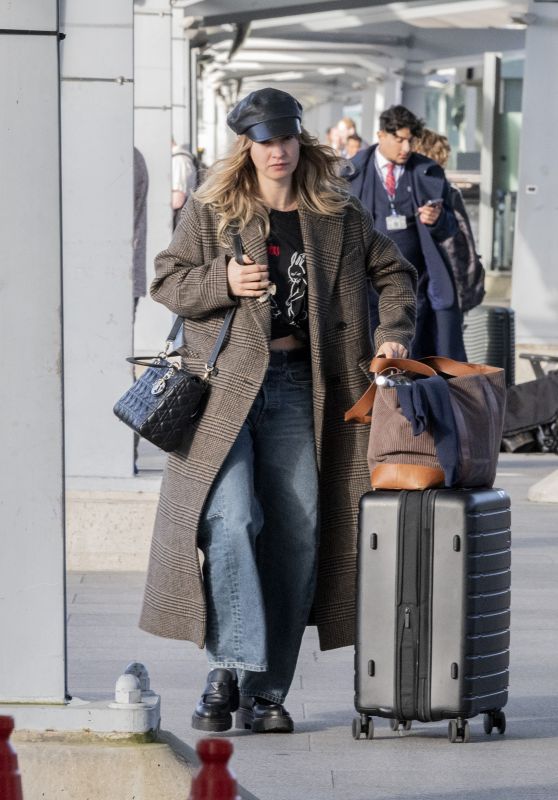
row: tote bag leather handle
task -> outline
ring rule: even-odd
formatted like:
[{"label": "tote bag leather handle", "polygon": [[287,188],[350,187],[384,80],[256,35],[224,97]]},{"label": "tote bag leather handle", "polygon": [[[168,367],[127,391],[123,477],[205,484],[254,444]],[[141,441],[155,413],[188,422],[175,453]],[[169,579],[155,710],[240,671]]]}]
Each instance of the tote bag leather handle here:
[{"label": "tote bag leather handle", "polygon": [[443,373],[455,377],[459,377],[476,374],[491,374],[501,372],[503,368],[482,364],[477,364],[457,361],[445,357],[431,356],[421,360],[423,364],[430,366],[438,373]]},{"label": "tote bag leather handle", "polygon": [[372,359],[369,370],[372,373],[378,373],[387,368],[394,368],[427,376],[432,376],[436,374],[436,369],[432,366],[421,361],[409,359],[397,358],[376,357]]},{"label": "tote bag leather handle", "polygon": [[[378,373],[389,368],[394,368],[427,376],[432,376],[437,374],[435,370],[432,366],[410,359],[387,358],[383,357],[377,357],[372,360],[369,368],[371,373]],[[376,391],[376,384],[372,383],[358,401],[345,413],[344,418],[345,422],[351,421],[361,423],[370,423],[373,404]]]}]

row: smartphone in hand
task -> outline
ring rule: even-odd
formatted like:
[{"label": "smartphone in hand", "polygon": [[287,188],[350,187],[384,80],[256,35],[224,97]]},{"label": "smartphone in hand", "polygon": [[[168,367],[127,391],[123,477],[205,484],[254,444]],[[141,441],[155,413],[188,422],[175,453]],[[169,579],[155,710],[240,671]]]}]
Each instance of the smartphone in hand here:
[{"label": "smartphone in hand", "polygon": [[431,199],[427,201],[423,204],[426,206],[439,206],[443,205],[443,198],[439,198],[435,199]]}]

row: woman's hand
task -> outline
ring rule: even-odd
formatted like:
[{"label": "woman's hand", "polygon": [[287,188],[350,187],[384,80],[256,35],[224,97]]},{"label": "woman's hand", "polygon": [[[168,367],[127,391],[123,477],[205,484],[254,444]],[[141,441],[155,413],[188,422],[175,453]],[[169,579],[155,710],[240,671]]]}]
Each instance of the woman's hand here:
[{"label": "woman's hand", "polygon": [[406,358],[408,353],[407,349],[401,344],[397,342],[384,342],[377,351],[376,357],[384,356],[388,358]]},{"label": "woman's hand", "polygon": [[269,277],[268,266],[254,263],[249,256],[243,255],[244,263],[240,265],[233,257],[229,262],[227,268],[227,275],[228,289],[230,296],[251,297],[259,297],[264,294],[270,284]]}]

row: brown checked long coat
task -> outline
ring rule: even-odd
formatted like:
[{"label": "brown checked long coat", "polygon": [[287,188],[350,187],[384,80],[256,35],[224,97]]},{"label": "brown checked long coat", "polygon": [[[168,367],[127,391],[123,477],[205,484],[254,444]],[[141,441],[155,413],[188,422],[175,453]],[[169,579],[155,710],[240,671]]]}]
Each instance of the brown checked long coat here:
[{"label": "brown checked long coat", "polygon": [[[367,273],[380,296],[380,325],[376,333],[376,346],[388,340],[408,345],[414,330],[416,272],[387,237],[374,231],[368,214],[354,197],[342,216],[324,216],[300,210],[300,221],[306,256],[316,449],[320,481],[320,508],[321,530],[318,582],[312,615],[318,627],[321,647],[327,649],[352,644],[354,633],[357,511],[360,497],[370,487],[366,456],[369,426],[343,422],[343,416],[369,385],[369,365],[374,352],[368,329]],[[208,401],[190,446],[170,454],[164,473],[152,544],[140,627],[157,635],[192,641],[204,647],[206,622],[204,592],[196,544],[198,524],[208,492],[243,423],[262,384],[269,361],[270,305],[255,298],[241,298],[224,346],[217,361],[218,375],[212,379]],[[180,351],[186,366],[200,376],[220,329],[226,310],[237,302],[227,295],[226,257],[234,254],[231,237],[223,247],[217,242],[217,219],[209,207],[190,197],[168,249],[156,258],[156,277],[151,288],[152,297],[185,318],[183,346]],[[266,243],[255,219],[242,232],[243,251],[259,263],[267,263]]]}]

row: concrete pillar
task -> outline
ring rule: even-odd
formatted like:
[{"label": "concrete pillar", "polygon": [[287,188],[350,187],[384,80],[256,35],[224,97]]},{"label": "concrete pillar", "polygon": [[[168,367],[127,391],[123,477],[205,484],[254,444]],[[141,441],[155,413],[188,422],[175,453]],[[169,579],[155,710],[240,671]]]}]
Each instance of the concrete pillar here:
[{"label": "concrete pillar", "polygon": [[234,139],[234,134],[229,128],[226,121],[226,117],[229,110],[223,97],[217,96],[216,101],[216,158],[220,158],[224,156],[228,149],[230,144]]},{"label": "concrete pillar", "polygon": [[199,50],[191,47],[190,50],[190,96],[191,100],[190,107],[190,121],[191,143],[195,153],[199,144],[198,125],[198,68],[198,60]]},{"label": "concrete pillar", "polygon": [[326,143],[326,133],[327,129],[337,124],[337,123],[343,115],[343,103],[339,101],[332,101],[321,103],[304,110],[303,119],[304,126],[310,133],[318,138],[320,142]]},{"label": "concrete pillar", "polygon": [[[66,692],[65,661],[65,603],[63,487],[62,305],[60,183],[60,128],[58,6],[57,0],[45,0],[35,4],[7,3],[0,4],[0,105],[5,122],[0,127],[0,151],[2,155],[2,192],[0,197],[2,286],[0,294],[0,338],[2,342],[3,376],[0,391],[0,436],[3,466],[0,496],[1,539],[0,554],[0,702],[63,703]],[[86,340],[90,332],[85,328],[81,339]]]},{"label": "concrete pillar", "polygon": [[462,149],[466,152],[472,152],[478,149],[477,138],[478,123],[477,118],[477,90],[475,86],[465,86],[464,92],[465,98],[465,126],[463,136]]},{"label": "concrete pillar", "polygon": [[392,105],[402,103],[402,82],[400,78],[386,75],[378,85],[376,96],[376,112],[378,116],[386,109]]},{"label": "concrete pillar", "polygon": [[[172,235],[171,180],[171,147],[173,118],[172,81],[172,12],[169,0],[145,0],[134,8],[134,142],[144,156],[149,174],[146,259],[147,263],[147,287],[154,277],[153,263],[155,255],[167,246]],[[154,354],[160,351],[172,323],[172,317],[169,311],[148,297],[139,302],[134,331],[134,349],[137,354]]]},{"label": "concrete pillar", "polygon": [[205,72],[202,76],[201,88],[202,96],[201,118],[199,122],[199,146],[203,147],[205,152],[204,157],[205,162],[210,165],[217,159],[217,103],[215,94],[215,90],[211,73]]},{"label": "concrete pillar", "polygon": [[359,133],[370,145],[375,141],[376,135],[379,125],[379,116],[377,115],[376,102],[377,88],[375,84],[370,84],[362,93],[362,106],[361,129]]},{"label": "concrete pillar", "polygon": [[[558,128],[558,103],[551,79],[558,72],[558,49],[556,45],[556,30],[558,26],[558,5],[531,2],[529,9],[535,16],[535,21],[529,25],[526,35],[526,53],[522,111],[524,123],[521,131],[518,199],[512,277],[512,306],[516,311],[517,342],[558,345],[557,318],[558,276],[555,255],[558,250],[558,195],[556,189],[558,182],[558,168],[554,152],[555,133]],[[542,108],[544,124],[537,124]]]},{"label": "concrete pillar", "polygon": [[179,8],[172,8],[172,134],[177,144],[187,144],[191,151],[193,147],[191,132],[191,78],[190,73],[191,69],[190,46],[189,40],[185,35],[183,24],[186,10]]},{"label": "concrete pillar", "polygon": [[425,78],[423,74],[415,68],[411,70],[406,67],[404,75],[401,93],[401,103],[420,118],[424,118],[426,113],[426,93]]},{"label": "concrete pillar", "polygon": [[112,415],[113,403],[131,383],[132,373],[124,359],[132,352],[133,127],[133,15],[130,0],[70,0],[63,5],[61,26],[66,38],[62,45],[62,188],[64,281],[66,450],[66,473],[72,477],[128,477],[133,472],[133,441],[131,431]]}]

